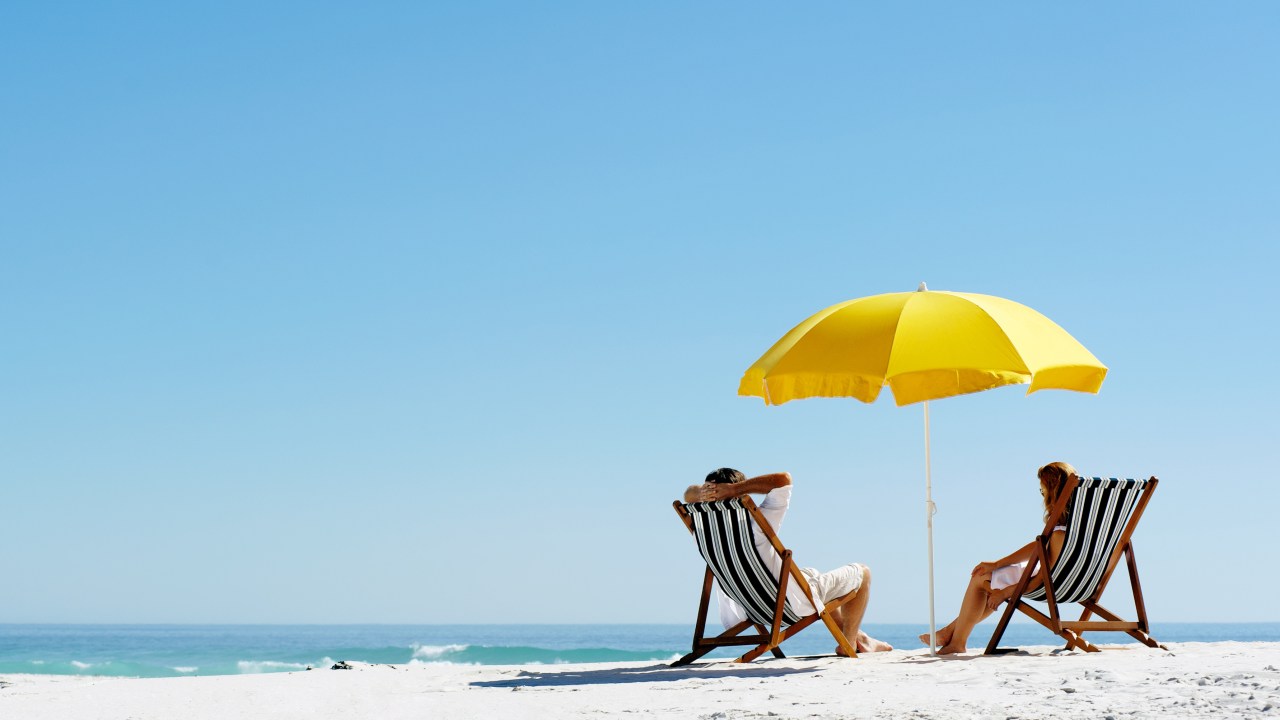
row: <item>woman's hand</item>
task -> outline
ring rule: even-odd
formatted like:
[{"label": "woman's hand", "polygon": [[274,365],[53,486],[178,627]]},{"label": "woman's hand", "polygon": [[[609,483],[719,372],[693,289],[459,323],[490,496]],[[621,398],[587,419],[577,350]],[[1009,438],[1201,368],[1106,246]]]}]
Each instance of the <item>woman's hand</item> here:
[{"label": "woman's hand", "polygon": [[996,563],[992,562],[982,562],[976,565],[971,573],[971,576],[978,577],[989,577],[997,567]]},{"label": "woman's hand", "polygon": [[1016,585],[999,590],[994,590],[989,593],[986,600],[986,610],[994,612],[1004,602],[1013,596],[1017,589]]}]

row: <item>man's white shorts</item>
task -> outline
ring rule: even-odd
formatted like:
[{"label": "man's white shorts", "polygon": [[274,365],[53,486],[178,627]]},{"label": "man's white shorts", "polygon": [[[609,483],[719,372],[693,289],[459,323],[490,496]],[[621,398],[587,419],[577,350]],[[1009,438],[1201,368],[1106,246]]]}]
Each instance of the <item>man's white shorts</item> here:
[{"label": "man's white shorts", "polygon": [[821,574],[814,568],[801,568],[801,571],[817,594],[816,599],[822,603],[826,603],[860,588],[866,567],[859,563],[852,563]]}]

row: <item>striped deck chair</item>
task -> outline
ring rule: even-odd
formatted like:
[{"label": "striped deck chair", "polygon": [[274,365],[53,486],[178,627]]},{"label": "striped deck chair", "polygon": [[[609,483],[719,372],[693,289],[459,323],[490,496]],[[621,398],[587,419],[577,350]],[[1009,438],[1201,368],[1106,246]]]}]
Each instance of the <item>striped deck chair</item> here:
[{"label": "striped deck chair", "polygon": [[[1099,648],[1083,638],[1084,631],[1123,631],[1147,646],[1164,648],[1151,637],[1135,560],[1131,537],[1158,482],[1155,477],[1145,480],[1092,477],[1070,480],[1055,504],[1026,569],[997,626],[986,649],[988,655],[1012,651],[997,646],[1016,608],[1067,641],[1066,647],[1095,653]],[[1097,603],[1123,553],[1126,559],[1137,617],[1137,622],[1126,621]],[[1051,570],[1046,570],[1050,535],[1065,509],[1068,513],[1065,523],[1067,527],[1060,555]],[[1078,621],[1061,620],[1058,607],[1065,603],[1079,603],[1084,609]],[[1043,601],[1048,605],[1048,616],[1031,606],[1026,600]],[[1027,591],[1034,578],[1040,581],[1034,589]],[[1095,613],[1103,620],[1088,620]]]},{"label": "striped deck chair", "polygon": [[[675,501],[673,507],[695,539],[706,566],[691,652],[677,660],[672,666],[686,665],[718,647],[752,645],[736,662],[751,662],[768,650],[778,657],[785,657],[778,645],[818,619],[823,621],[843,651],[851,657],[856,657],[856,649],[832,617],[831,611],[855,598],[857,590],[833,600],[819,611],[803,616],[798,614],[787,599],[787,584],[795,582],[814,608],[820,607],[799,568],[749,496],[720,501],[685,504]],[[749,618],[713,638],[703,637],[714,579],[744,610]],[[781,578],[774,576],[759,553],[753,539],[752,520],[758,525],[782,560]],[[750,627],[756,628],[756,635],[739,635]]]}]

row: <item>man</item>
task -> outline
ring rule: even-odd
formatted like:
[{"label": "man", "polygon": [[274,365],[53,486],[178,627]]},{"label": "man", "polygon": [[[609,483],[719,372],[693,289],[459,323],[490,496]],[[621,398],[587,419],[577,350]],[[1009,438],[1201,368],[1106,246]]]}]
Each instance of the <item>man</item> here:
[{"label": "man", "polygon": [[[801,568],[816,601],[823,604],[856,590],[861,590],[852,601],[832,611],[833,618],[859,652],[874,652],[892,650],[889,644],[875,639],[860,630],[860,626],[869,598],[870,572],[865,565],[852,563],[823,574],[812,568]],[[686,503],[725,500],[753,493],[766,495],[757,507],[775,532],[779,531],[790,501],[792,477],[786,472],[762,475],[748,479],[742,472],[729,468],[720,468],[707,475],[704,484],[690,486],[683,495]],[[752,528],[755,545],[761,557],[776,577],[781,574],[782,560],[767,537],[753,521]],[[745,611],[717,585],[721,621],[726,629],[746,619]],[[798,613],[807,614],[814,611],[801,589],[792,582],[787,592],[788,600]],[[836,653],[843,655],[843,651],[837,646]]]}]

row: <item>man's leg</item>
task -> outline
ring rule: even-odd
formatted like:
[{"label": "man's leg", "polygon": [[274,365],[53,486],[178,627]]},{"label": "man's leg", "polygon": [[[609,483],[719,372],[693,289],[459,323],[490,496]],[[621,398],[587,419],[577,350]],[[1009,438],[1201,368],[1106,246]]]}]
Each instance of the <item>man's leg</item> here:
[{"label": "man's leg", "polygon": [[[875,652],[893,650],[891,645],[873,638],[861,631],[860,626],[868,605],[871,578],[869,569],[863,566],[857,595],[848,603],[834,610],[833,614],[842,631],[859,652]],[[838,647],[837,654],[844,654]]]}]

